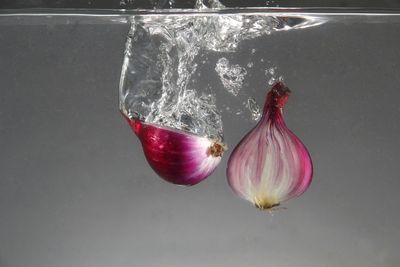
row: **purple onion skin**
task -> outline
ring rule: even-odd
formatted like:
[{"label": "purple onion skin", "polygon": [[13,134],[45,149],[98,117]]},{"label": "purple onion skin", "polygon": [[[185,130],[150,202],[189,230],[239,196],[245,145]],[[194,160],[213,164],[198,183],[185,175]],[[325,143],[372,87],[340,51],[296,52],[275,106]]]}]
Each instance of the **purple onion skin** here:
[{"label": "purple onion skin", "polygon": [[301,195],[306,191],[312,181],[313,169],[311,157],[307,149],[296,135],[287,128],[283,116],[283,109],[288,99],[290,91],[281,81],[272,86],[267,95],[262,118],[258,123],[240,142],[235,148],[229,158],[227,172],[228,182],[230,186],[236,194],[252,203],[257,207],[261,209],[270,209],[278,206],[282,202]]},{"label": "purple onion skin", "polygon": [[222,143],[181,131],[146,123],[141,121],[127,118],[129,124],[141,142],[146,159],[152,168],[160,177],[169,182],[175,184],[189,186],[197,184],[207,178],[216,168],[220,162],[225,147]]}]

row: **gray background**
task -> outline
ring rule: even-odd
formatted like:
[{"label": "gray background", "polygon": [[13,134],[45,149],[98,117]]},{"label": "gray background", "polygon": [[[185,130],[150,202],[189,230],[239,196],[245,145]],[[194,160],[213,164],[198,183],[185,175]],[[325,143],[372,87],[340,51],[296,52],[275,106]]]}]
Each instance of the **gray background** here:
[{"label": "gray background", "polygon": [[[285,113],[288,125],[308,146],[314,162],[314,182],[303,196],[284,205],[289,209],[270,214],[260,211],[234,195],[227,185],[225,175],[226,162],[232,148],[255,123],[232,113],[224,113],[226,140],[231,147],[215,174],[195,187],[178,187],[162,181],[149,168],[141,151],[140,144],[118,111],[118,84],[128,24],[113,18],[22,18],[4,17],[0,19],[0,267],[56,267],[163,266],[170,267],[197,266],[236,267],[295,266],[314,267],[361,266],[399,266],[400,222],[398,207],[400,203],[399,159],[400,77],[400,17],[374,17],[338,18],[319,27],[278,33],[252,41],[242,43],[236,54],[226,55],[231,61],[244,65],[250,60],[256,63],[243,88],[261,103],[265,92],[264,68],[276,64],[293,92]],[[203,73],[217,91],[222,90],[215,72]],[[226,94],[218,99],[220,105],[234,105],[234,98]],[[252,57],[249,52],[253,47],[258,50]]]}]

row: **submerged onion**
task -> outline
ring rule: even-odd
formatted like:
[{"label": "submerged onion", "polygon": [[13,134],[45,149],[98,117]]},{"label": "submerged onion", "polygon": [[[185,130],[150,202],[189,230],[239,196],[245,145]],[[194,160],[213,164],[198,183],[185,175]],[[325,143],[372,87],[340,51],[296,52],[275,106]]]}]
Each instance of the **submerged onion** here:
[{"label": "submerged onion", "polygon": [[204,137],[200,137],[190,133],[152,124],[146,123],[139,120],[127,118],[128,122],[136,135],[137,135],[141,142],[146,159],[152,168],[160,177],[169,182],[176,184],[189,186],[197,184],[209,176],[213,172],[220,162],[225,146],[222,142]]},{"label": "submerged onion", "polygon": [[287,128],[283,116],[283,108],[288,99],[290,91],[281,81],[272,86],[272,88],[267,95],[262,118],[258,123],[241,141],[232,152],[228,162],[227,175],[229,184],[236,194],[252,203],[257,207],[261,209],[270,209],[277,206],[282,202],[300,195],[309,187],[312,179],[313,170],[311,158],[306,148],[297,136]]}]

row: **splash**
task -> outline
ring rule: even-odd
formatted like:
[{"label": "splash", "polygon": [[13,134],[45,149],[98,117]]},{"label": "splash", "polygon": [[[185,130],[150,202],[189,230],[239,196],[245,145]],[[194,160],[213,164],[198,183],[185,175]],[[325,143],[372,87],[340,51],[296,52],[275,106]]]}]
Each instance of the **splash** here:
[{"label": "splash", "polygon": [[220,9],[225,8],[225,6],[217,0],[196,0],[195,7],[197,9],[206,9],[210,8],[215,9]]},{"label": "splash", "polygon": [[[148,122],[183,130],[216,139],[223,139],[221,116],[216,104],[216,88],[196,88],[191,85],[194,77],[199,77],[197,57],[208,53],[229,53],[234,52],[242,41],[268,35],[276,31],[286,30],[300,26],[304,27],[306,22],[298,18],[290,19],[283,17],[243,14],[206,14],[202,15],[173,15],[137,16],[133,17],[126,45],[124,62],[121,76],[120,93],[120,109],[128,116],[137,118]],[[236,96],[240,91],[246,71],[243,67],[232,65],[221,57],[216,69],[226,89]],[[206,7],[219,7],[218,1],[208,1]],[[233,77],[237,74],[238,78]]]},{"label": "splash", "polygon": [[265,76],[266,76],[268,80],[268,84],[271,85],[279,81],[283,81],[284,79],[283,75],[279,75],[277,72],[277,68],[278,69],[275,65],[274,67],[270,67],[266,69],[265,70]]},{"label": "splash", "polygon": [[239,93],[240,89],[242,88],[243,82],[247,73],[246,69],[242,67],[237,64],[235,65],[231,65],[228,60],[224,57],[223,57],[218,60],[215,69],[225,89],[230,93],[236,97]]},{"label": "splash", "polygon": [[261,111],[260,107],[257,102],[254,98],[250,97],[247,101],[246,106],[250,112],[252,120],[257,121],[260,119],[262,114]]}]

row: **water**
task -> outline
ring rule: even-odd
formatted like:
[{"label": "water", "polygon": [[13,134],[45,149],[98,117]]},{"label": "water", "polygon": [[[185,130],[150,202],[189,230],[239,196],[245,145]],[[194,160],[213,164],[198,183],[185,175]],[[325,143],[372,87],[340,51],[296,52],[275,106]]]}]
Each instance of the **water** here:
[{"label": "water", "polygon": [[[400,260],[398,253],[400,218],[396,212],[400,202],[399,185],[398,143],[400,111],[399,107],[400,15],[395,12],[367,12],[318,10],[313,12],[284,10],[225,11],[220,17],[209,11],[199,14],[171,11],[167,15],[148,12],[133,16],[126,14],[90,14],[0,15],[0,194],[0,266],[10,267],[25,266],[56,267],[79,266],[229,266],[233,267],[298,266],[360,266],[369,267],[382,266],[397,267]],[[218,20],[230,22],[228,27],[237,27],[240,38],[228,29],[223,37],[210,30],[207,41],[214,38],[219,42],[192,41],[192,48],[181,62],[189,63],[183,80],[178,78],[177,50],[146,59],[160,62],[159,68],[146,79],[141,76],[135,81],[143,85],[143,101],[149,105],[162,97],[165,87],[183,93],[170,100],[198,110],[174,111],[173,106],[163,106],[169,112],[178,114],[189,129],[200,120],[184,121],[181,112],[210,114],[206,118],[219,118],[205,134],[219,137],[221,121],[224,141],[230,146],[215,173],[196,187],[184,188],[165,183],[149,168],[138,141],[119,112],[119,85],[127,37],[132,25],[139,25],[149,39],[138,40],[151,45],[137,56],[158,54],[160,45],[169,43],[170,30],[154,27],[158,25],[186,25],[186,28],[172,28],[172,33],[191,33],[204,26],[220,25]],[[284,114],[288,126],[308,147],[314,162],[314,183],[302,197],[284,204],[287,209],[270,215],[259,211],[233,194],[226,182],[225,170],[230,153],[243,136],[256,124],[270,80],[282,77],[292,92]],[[146,119],[162,106],[148,107],[134,105]],[[255,18],[248,28],[256,31],[243,30],[244,18]],[[236,70],[244,79],[229,76]],[[239,88],[235,97],[228,89]],[[257,33],[268,24],[270,30]],[[143,60],[143,66],[155,66]],[[200,22],[189,26],[185,21]],[[165,66],[172,66],[167,73]]]},{"label": "water", "polygon": [[[166,126],[217,139],[223,139],[223,124],[221,118],[221,109],[217,106],[216,91],[223,89],[243,102],[243,106],[249,108],[250,118],[257,119],[261,114],[253,114],[260,109],[255,101],[248,104],[251,98],[247,91],[241,92],[243,84],[254,63],[250,62],[245,66],[230,63],[224,55],[236,52],[241,42],[269,35],[282,30],[310,27],[322,23],[322,19],[316,18],[309,20],[299,17],[285,17],[256,15],[228,14],[218,15],[213,14],[198,16],[139,16],[132,18],[132,25],[129,33],[125,51],[125,58],[121,77],[120,92],[121,110],[127,117],[134,117],[150,123]],[[205,68],[214,69],[221,82],[213,85],[201,83],[208,77],[201,71]],[[274,76],[276,67],[269,67],[266,71],[269,86],[280,79]],[[223,7],[216,4],[210,4],[211,7]],[[208,7],[198,6],[203,9]]]},{"label": "water", "polygon": [[217,61],[216,65],[215,70],[220,78],[222,83],[224,87],[227,91],[237,97],[242,87],[243,82],[247,73],[247,70],[237,64],[235,65],[230,65],[229,61],[223,57]]}]

